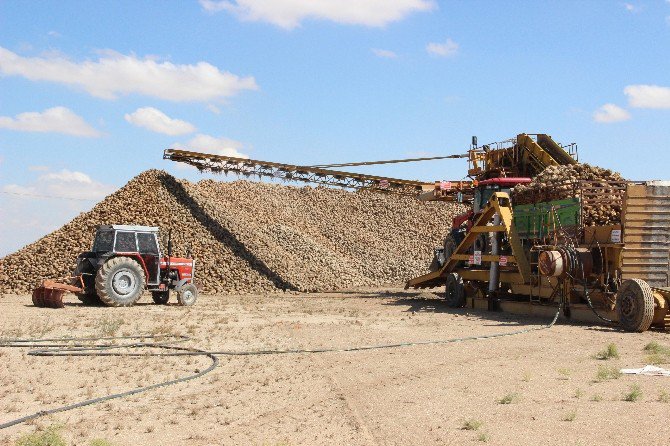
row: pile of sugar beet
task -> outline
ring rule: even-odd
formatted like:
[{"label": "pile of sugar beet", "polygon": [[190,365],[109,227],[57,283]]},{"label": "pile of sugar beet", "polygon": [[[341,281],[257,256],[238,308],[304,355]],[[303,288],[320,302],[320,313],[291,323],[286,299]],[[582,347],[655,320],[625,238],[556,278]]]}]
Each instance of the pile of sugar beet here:
[{"label": "pile of sugar beet", "polygon": [[171,228],[176,255],[185,255],[189,245],[196,262],[196,278],[208,293],[255,293],[288,290],[312,292],[403,283],[408,279],[425,272],[431,260],[433,247],[441,245],[455,215],[467,209],[461,205],[436,202],[424,203],[412,197],[370,192],[354,192],[322,187],[300,187],[245,181],[226,182],[203,180],[196,183],[177,179],[163,171],[151,170],[140,174],[94,207],[52,233],[0,260],[0,293],[28,293],[45,278],[71,276],[78,253],[91,249],[96,224],[121,224],[159,226],[165,235]]},{"label": "pile of sugar beet", "polygon": [[[90,249],[96,226],[102,224],[129,224],[159,226],[165,235],[171,229],[176,255],[185,255],[189,246],[196,261],[196,277],[207,293],[255,293],[286,290],[314,292],[402,283],[407,279],[425,272],[431,260],[433,247],[442,245],[444,236],[450,231],[452,217],[468,209],[463,205],[440,202],[421,202],[415,198],[371,192],[354,192],[322,187],[297,187],[246,181],[222,182],[207,179],[196,183],[177,179],[163,171],[149,170],[135,177],[123,187],[61,228],[14,253],[0,259],[0,293],[28,293],[44,279],[70,276],[73,271],[77,254]],[[618,224],[621,217],[621,202],[616,200],[616,189],[609,183],[624,181],[618,173],[586,164],[548,167],[528,184],[516,186],[512,198],[515,205],[543,202],[580,196],[580,182],[589,181],[602,191],[600,204],[584,207],[584,226]]]},{"label": "pile of sugar beet", "polygon": [[611,170],[585,164],[576,164],[561,166],[549,166],[529,183],[517,186],[513,191],[512,200],[515,205],[529,204],[578,197],[582,197],[583,185],[587,182],[588,187],[595,187],[598,193],[597,203],[584,204],[582,214],[584,226],[594,226],[619,224],[621,220],[622,204],[620,198],[620,192],[621,184],[624,180],[620,174]]}]

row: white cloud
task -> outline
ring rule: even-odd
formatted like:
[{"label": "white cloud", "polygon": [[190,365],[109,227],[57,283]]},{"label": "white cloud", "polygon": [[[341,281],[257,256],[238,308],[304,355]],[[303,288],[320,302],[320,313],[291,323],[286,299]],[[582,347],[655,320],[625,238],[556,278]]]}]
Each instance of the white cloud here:
[{"label": "white cloud", "polygon": [[[9,184],[0,188],[0,202],[0,206],[5,212],[0,220],[0,257],[14,251],[65,224],[81,212],[89,210],[95,203],[114,191],[117,187],[96,181],[84,173],[65,169],[50,175],[38,175],[24,184]],[[73,199],[60,199],[47,197],[65,197]]]},{"label": "white cloud", "polygon": [[9,184],[2,187],[2,191],[11,194],[15,195],[20,199],[32,199],[36,196],[49,197],[63,197],[84,200],[98,200],[114,191],[117,188],[93,180],[90,176],[82,172],[68,170],[67,168],[60,171],[41,175],[34,181],[27,185]]},{"label": "white cloud", "polygon": [[632,12],[636,12],[640,9],[634,5],[630,3],[624,3],[624,6],[627,11]]},{"label": "white cloud", "polygon": [[42,112],[27,112],[21,113],[14,117],[0,116],[0,128],[4,128],[12,130],[30,132],[52,132],[85,137],[96,137],[102,135],[99,131],[90,126],[84,119],[65,107],[60,106],[47,109]]},{"label": "white cloud", "polygon": [[207,11],[212,12],[225,11],[233,14],[242,20],[267,22],[286,29],[292,29],[300,25],[303,20],[310,19],[328,20],[339,23],[379,27],[385,26],[389,23],[401,20],[411,13],[430,11],[437,7],[435,0],[200,0],[201,6]]},{"label": "white cloud", "polygon": [[154,57],[138,58],[134,55],[125,55],[110,51],[103,52],[97,61],[74,62],[58,54],[39,57],[23,57],[0,46],[0,74],[21,76],[34,81],[47,81],[60,83],[81,88],[97,98],[113,99],[122,94],[139,94],[172,101],[208,101],[232,96],[243,90],[256,90],[258,87],[253,77],[239,77],[228,72],[222,72],[216,67],[206,62],[199,62],[194,65],[178,65],[168,62],[158,62]]},{"label": "white cloud", "polygon": [[125,114],[124,118],[128,122],[136,126],[145,128],[155,132],[173,136],[186,134],[195,132],[197,130],[195,126],[188,122],[181,120],[171,118],[158,109],[151,107],[143,107],[130,114]]},{"label": "white cloud", "polygon": [[170,147],[176,149],[187,150],[218,155],[242,158],[250,158],[245,154],[239,151],[245,146],[242,143],[234,140],[223,137],[215,137],[204,134],[198,134],[186,143],[175,143]]},{"label": "white cloud", "polygon": [[599,108],[593,115],[593,119],[597,122],[602,123],[611,123],[625,121],[630,119],[631,117],[630,113],[624,109],[612,103],[608,103]]},{"label": "white cloud", "polygon": [[426,51],[431,54],[443,57],[450,57],[456,55],[459,49],[459,45],[451,39],[449,38],[443,43],[429,43],[426,47]]},{"label": "white cloud", "polygon": [[46,172],[50,170],[51,169],[47,166],[41,165],[33,165],[28,167],[28,170],[34,172]]},{"label": "white cloud", "polygon": [[216,105],[212,104],[208,104],[207,107],[208,110],[213,113],[218,115],[219,113],[220,115],[221,111]]},{"label": "white cloud", "polygon": [[71,171],[67,169],[64,169],[58,172],[46,174],[40,177],[40,180],[47,181],[57,181],[67,183],[79,183],[88,185],[93,183],[92,179],[88,175],[84,173],[75,171]]},{"label": "white cloud", "polygon": [[397,54],[395,52],[388,50],[372,48],[371,51],[377,56],[381,58],[397,58]]},{"label": "white cloud", "polygon": [[655,85],[630,85],[624,88],[624,94],[628,97],[629,105],[633,107],[640,108],[665,109],[670,108],[670,87],[663,87]]}]

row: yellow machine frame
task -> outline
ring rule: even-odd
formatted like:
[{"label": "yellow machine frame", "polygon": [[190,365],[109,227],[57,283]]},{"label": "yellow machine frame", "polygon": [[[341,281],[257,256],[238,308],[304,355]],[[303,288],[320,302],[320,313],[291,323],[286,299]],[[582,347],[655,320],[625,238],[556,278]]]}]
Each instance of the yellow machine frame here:
[{"label": "yellow machine frame", "polygon": [[[513,222],[513,212],[509,195],[504,192],[495,192],[470,230],[443,266],[438,270],[409,280],[404,288],[422,289],[443,286],[452,272],[457,274],[465,281],[466,306],[481,309],[496,309],[519,314],[549,315],[556,311],[556,305],[562,305],[565,315],[574,319],[589,322],[603,322],[596,314],[595,306],[601,318],[616,321],[615,293],[607,291],[607,278],[620,273],[625,243],[611,243],[610,236],[615,226],[590,228],[586,231],[585,242],[577,248],[590,249],[596,245],[602,260],[602,269],[596,286],[588,290],[573,278],[548,277],[540,274],[531,262],[532,255],[525,250]],[[484,285],[489,284],[491,268],[473,266],[473,255],[469,252],[476,238],[483,233],[497,233],[506,234],[512,255],[499,255],[481,254],[481,263],[503,262],[499,272],[499,284],[504,286],[496,296],[487,295]],[[670,330],[670,288],[652,288],[654,307],[653,324]],[[468,261],[471,266],[466,268],[457,266],[463,261]],[[499,217],[500,224],[491,224],[495,215]],[[517,297],[517,299],[506,299],[505,294]],[[590,301],[589,306],[583,302],[586,296]]]}]

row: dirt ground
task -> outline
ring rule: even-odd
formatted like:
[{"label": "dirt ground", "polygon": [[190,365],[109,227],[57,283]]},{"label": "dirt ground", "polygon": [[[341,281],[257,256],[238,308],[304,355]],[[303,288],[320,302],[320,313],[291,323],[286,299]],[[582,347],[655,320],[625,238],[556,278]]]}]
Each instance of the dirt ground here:
[{"label": "dirt ground", "polygon": [[[670,334],[655,332],[629,335],[606,327],[570,324],[560,321],[554,328],[501,338],[367,351],[255,356],[221,356],[219,368],[199,379],[47,417],[0,431],[0,444],[11,445],[22,435],[56,423],[70,445],[89,445],[93,439],[104,439],[113,445],[295,445],[302,444],[373,445],[515,444],[595,445],[665,444],[670,436],[670,378],[633,376],[603,377],[605,368],[636,367],[649,363],[644,348],[651,340],[670,347]],[[202,296],[194,308],[154,305],[148,295],[134,308],[85,307],[70,295],[65,310],[34,308],[28,296],[10,296],[0,299],[0,334],[1,338],[124,335],[142,333],[187,335],[192,339],[184,345],[210,350],[236,350],[341,347],[433,340],[515,331],[549,322],[497,313],[448,309],[435,294],[386,289],[339,293],[267,296]],[[46,358],[27,356],[28,348],[0,348],[0,423],[42,410],[189,374],[204,369],[212,362],[205,357],[75,358]],[[593,356],[614,342],[620,359],[598,360]],[[624,401],[635,385],[640,387],[637,401]]]}]

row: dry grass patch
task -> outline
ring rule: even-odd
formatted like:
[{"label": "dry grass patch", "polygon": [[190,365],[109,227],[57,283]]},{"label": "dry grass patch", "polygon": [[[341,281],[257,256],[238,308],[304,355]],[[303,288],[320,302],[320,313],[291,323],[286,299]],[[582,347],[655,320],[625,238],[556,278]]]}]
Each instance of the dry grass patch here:
[{"label": "dry grass patch", "polygon": [[575,420],[576,416],[576,410],[573,410],[564,415],[564,416],[562,419],[562,421],[571,422]]},{"label": "dry grass patch", "polygon": [[601,382],[614,379],[618,379],[621,375],[618,367],[614,367],[600,366],[596,374],[595,382]]},{"label": "dry grass patch", "polygon": [[479,429],[482,425],[483,424],[481,421],[474,419],[469,419],[464,422],[461,428],[461,429],[466,430],[475,431]]},{"label": "dry grass patch", "polygon": [[649,353],[646,359],[647,363],[655,365],[666,364],[670,363],[670,348],[662,345],[655,341],[653,341],[644,346],[644,351]]},{"label": "dry grass patch", "polygon": [[67,446],[67,444],[61,435],[62,425],[51,425],[42,430],[39,430],[33,433],[23,435],[15,442],[15,446]]},{"label": "dry grass patch", "polygon": [[635,402],[641,398],[643,394],[639,386],[640,385],[635,384],[630,387],[630,391],[623,396],[623,401],[634,402]]},{"label": "dry grass patch", "polygon": [[505,404],[503,405],[511,404],[518,401],[520,397],[518,393],[510,393],[498,400],[499,405],[500,404]]},{"label": "dry grass patch", "polygon": [[110,316],[106,316],[98,321],[97,326],[97,330],[101,336],[106,337],[110,337],[115,336],[119,329],[124,323],[124,319],[117,317],[115,318]]},{"label": "dry grass patch", "polygon": [[490,435],[487,433],[481,433],[478,437],[478,441],[483,442],[488,442],[490,439]]},{"label": "dry grass patch", "polygon": [[613,343],[610,343],[605,349],[597,353],[594,357],[599,360],[619,359],[619,354],[617,346]]}]

